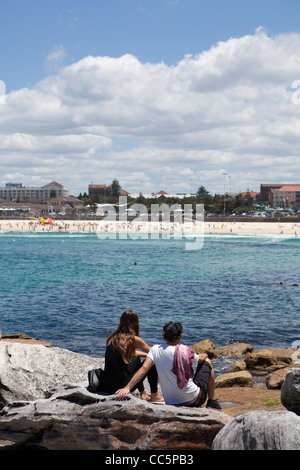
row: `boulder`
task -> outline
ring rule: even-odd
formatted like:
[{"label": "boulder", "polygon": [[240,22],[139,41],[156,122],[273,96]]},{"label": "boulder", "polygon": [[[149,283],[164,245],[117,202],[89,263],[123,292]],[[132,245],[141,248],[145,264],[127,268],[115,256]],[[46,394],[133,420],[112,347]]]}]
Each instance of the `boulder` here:
[{"label": "boulder", "polygon": [[244,358],[248,369],[253,370],[257,369],[258,370],[264,370],[273,369],[278,366],[278,360],[273,352],[267,349],[258,350],[250,353],[247,353]]},{"label": "boulder", "polygon": [[8,403],[21,400],[33,400],[45,397],[51,388],[67,382],[79,382],[86,380],[88,371],[95,368],[102,367],[104,360],[97,358],[93,358],[66,350],[54,347],[46,347],[40,344],[28,344],[21,342],[9,342],[2,339],[0,342],[0,407]]},{"label": "boulder", "polygon": [[280,389],[285,379],[286,374],[289,369],[289,367],[285,367],[285,368],[280,369],[270,373],[266,377],[265,381],[267,389]]},{"label": "boulder", "polygon": [[267,348],[267,350],[274,354],[278,362],[282,362],[288,364],[292,363],[293,359],[293,357],[297,356],[298,354],[296,349],[289,347],[285,347],[287,348]]},{"label": "boulder", "polygon": [[177,407],[163,404],[155,404],[142,400],[131,394],[123,401],[118,401],[116,397],[103,394],[95,394],[88,391],[85,384],[65,384],[54,390],[51,396],[30,402],[26,401],[13,403],[3,408],[0,417],[0,446],[5,449],[18,450],[34,449],[45,450],[156,450],[178,451],[187,449],[194,450],[207,450],[211,449],[213,439],[223,426],[229,423],[233,418],[220,411],[204,408]]},{"label": "boulder", "polygon": [[300,415],[300,369],[299,367],[293,368],[287,371],[284,381],[281,388],[281,401],[283,405],[288,410],[292,411],[298,415]]},{"label": "boulder", "polygon": [[139,398],[131,393],[125,401],[118,401],[115,396],[110,396],[104,393],[96,394],[88,391],[88,371],[94,368],[103,367],[103,359],[93,358],[54,347],[49,348],[42,345],[0,341],[0,403],[2,407],[0,415],[0,448],[5,449],[79,450],[150,449],[210,449],[214,438],[224,425],[230,422],[232,417],[220,411],[204,408],[179,407],[150,403]]},{"label": "boulder", "polygon": [[215,346],[213,342],[211,340],[207,339],[190,346],[197,354],[206,353],[210,359],[217,357],[217,355],[215,351]]},{"label": "boulder", "polygon": [[0,340],[3,339],[1,340],[12,342],[16,342],[28,344],[36,344],[43,345],[47,347],[53,347],[53,344],[51,343],[40,340],[37,338],[32,338],[27,335],[24,333],[19,333],[17,334],[11,334],[1,335],[0,333]]},{"label": "boulder", "polygon": [[246,353],[254,351],[254,347],[250,344],[244,343],[234,343],[225,346],[216,348],[216,351],[217,355],[227,356],[232,357],[241,357],[245,355]]},{"label": "boulder", "polygon": [[300,430],[300,417],[288,411],[250,411],[238,415],[218,433],[213,442],[212,449],[215,450],[300,450],[300,442],[299,438]]},{"label": "boulder", "polygon": [[236,361],[231,365],[230,369],[234,372],[246,370],[247,367],[245,361]]},{"label": "boulder", "polygon": [[228,387],[252,387],[253,385],[253,377],[250,372],[246,371],[239,371],[237,372],[225,373],[216,377],[215,382],[215,387],[217,388]]}]

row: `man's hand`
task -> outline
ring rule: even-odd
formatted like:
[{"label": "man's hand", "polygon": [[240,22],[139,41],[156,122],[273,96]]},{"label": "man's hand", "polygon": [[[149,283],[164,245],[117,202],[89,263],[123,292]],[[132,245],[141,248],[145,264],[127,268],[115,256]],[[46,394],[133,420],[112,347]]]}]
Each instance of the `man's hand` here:
[{"label": "man's hand", "polygon": [[143,378],[152,366],[155,363],[149,358],[147,356],[142,366],[137,371],[126,386],[123,388],[116,391],[115,394],[119,400],[124,400],[137,383],[143,379]]},{"label": "man's hand", "polygon": [[128,386],[125,386],[125,387],[116,391],[115,394],[119,400],[124,400],[130,392],[130,390]]},{"label": "man's hand", "polygon": [[198,363],[204,362],[208,357],[209,356],[205,353],[201,353],[203,354],[198,354]]}]

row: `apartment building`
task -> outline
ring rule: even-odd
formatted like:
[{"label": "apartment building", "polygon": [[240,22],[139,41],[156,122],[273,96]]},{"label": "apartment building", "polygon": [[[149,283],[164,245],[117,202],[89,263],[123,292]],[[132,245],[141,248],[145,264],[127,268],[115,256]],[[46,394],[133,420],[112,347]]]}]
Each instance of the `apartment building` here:
[{"label": "apartment building", "polygon": [[279,188],[273,188],[270,193],[270,203],[273,208],[280,207],[287,209],[295,207],[296,201],[296,194],[300,192],[300,185],[285,185]]},{"label": "apartment building", "polygon": [[110,197],[111,195],[111,187],[104,184],[90,184],[88,188],[89,190],[89,196],[90,198],[97,197],[101,198],[106,197]]},{"label": "apartment building", "polygon": [[20,183],[7,183],[5,187],[0,187],[0,198],[8,200],[17,201],[35,201],[44,202],[48,200],[49,198],[55,194],[56,197],[60,196],[67,197],[69,196],[69,191],[60,184],[54,181],[42,187],[27,187]]}]

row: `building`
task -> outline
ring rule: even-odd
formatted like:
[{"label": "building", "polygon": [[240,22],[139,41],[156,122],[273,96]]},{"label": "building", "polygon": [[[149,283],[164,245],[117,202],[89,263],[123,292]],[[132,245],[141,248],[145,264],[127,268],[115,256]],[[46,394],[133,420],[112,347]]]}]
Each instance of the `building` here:
[{"label": "building", "polygon": [[88,188],[89,190],[89,197],[92,198],[100,198],[111,197],[111,187],[104,184],[101,185],[97,184],[90,184]]},{"label": "building", "polygon": [[[175,199],[182,199],[191,197],[195,197],[195,194],[185,193],[171,193],[171,194],[164,191],[158,191],[160,192],[149,194],[144,194],[143,192],[142,196],[146,199],[172,198]],[[137,199],[140,195],[140,193],[133,193],[131,194],[129,193],[132,199]]]},{"label": "building", "polygon": [[49,201],[50,203],[51,212],[61,213],[62,212],[67,214],[69,213],[80,212],[84,207],[84,202],[80,200],[77,198],[70,196],[66,197],[62,196],[58,196],[58,197],[53,198]]},{"label": "building", "polygon": [[244,199],[249,197],[252,198],[253,202],[257,202],[257,201],[259,198],[259,193],[258,193],[254,191],[247,191],[235,195],[234,197],[240,196],[240,197]]},{"label": "building", "polygon": [[264,203],[269,202],[270,204],[270,194],[272,189],[278,189],[283,186],[285,185],[283,184],[261,184],[260,189],[260,197],[261,203]]},{"label": "building", "polygon": [[60,184],[54,181],[42,187],[26,187],[21,183],[7,183],[5,187],[0,188],[0,198],[13,201],[34,201],[43,202],[47,201],[50,197],[57,196],[61,196],[65,197],[69,196],[69,191]]},{"label": "building", "polygon": [[296,194],[300,192],[300,185],[285,185],[279,188],[273,188],[270,193],[270,203],[273,208],[281,207],[287,209],[294,208],[296,203]]},{"label": "building", "polygon": [[[295,192],[300,185],[294,184],[261,184],[260,191],[261,203],[266,203],[266,202],[270,203],[270,206],[274,208],[279,205],[283,208],[283,199],[290,200],[293,196],[295,200]],[[277,193],[278,190],[281,190],[281,192]],[[283,194],[283,192],[287,193],[286,195]],[[293,193],[293,195],[289,194],[288,193]]]},{"label": "building", "polygon": [[8,182],[5,187],[8,188],[19,188],[23,187],[23,184],[21,183],[16,183]]},{"label": "building", "polygon": [[295,210],[299,211],[300,209],[300,191],[296,191],[295,196]]}]

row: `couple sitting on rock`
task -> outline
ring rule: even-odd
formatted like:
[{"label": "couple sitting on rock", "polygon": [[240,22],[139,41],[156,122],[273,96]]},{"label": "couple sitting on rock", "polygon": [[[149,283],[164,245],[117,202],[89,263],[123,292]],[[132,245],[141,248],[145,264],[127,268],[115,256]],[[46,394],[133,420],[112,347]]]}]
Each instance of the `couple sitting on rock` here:
[{"label": "couple sitting on rock", "polygon": [[[221,410],[219,403],[214,399],[215,379],[213,368],[210,360],[206,354],[196,354],[191,348],[179,343],[182,337],[183,329],[180,323],[168,322],[163,329],[164,343],[155,345],[151,348],[139,337],[139,322],[138,315],[129,309],[122,314],[117,330],[108,337],[106,345],[104,380],[106,393],[115,394],[120,399],[125,399],[129,392],[138,389],[142,399],[154,402],[164,402],[168,405],[185,406],[202,406],[208,397],[207,407]],[[146,393],[143,383],[144,376],[147,376],[150,385],[151,397]],[[158,378],[160,383],[163,396],[158,393]],[[146,358],[142,363],[141,358]]]}]

